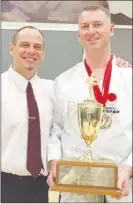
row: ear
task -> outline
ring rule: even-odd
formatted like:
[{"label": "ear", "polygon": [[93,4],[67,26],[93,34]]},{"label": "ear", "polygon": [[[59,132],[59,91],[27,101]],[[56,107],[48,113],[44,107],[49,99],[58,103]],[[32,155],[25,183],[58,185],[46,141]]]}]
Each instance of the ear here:
[{"label": "ear", "polygon": [[110,24],[110,36],[113,36],[114,34],[114,24]]},{"label": "ear", "polygon": [[11,56],[14,56],[14,52],[15,46],[12,42],[9,44],[9,51]]}]

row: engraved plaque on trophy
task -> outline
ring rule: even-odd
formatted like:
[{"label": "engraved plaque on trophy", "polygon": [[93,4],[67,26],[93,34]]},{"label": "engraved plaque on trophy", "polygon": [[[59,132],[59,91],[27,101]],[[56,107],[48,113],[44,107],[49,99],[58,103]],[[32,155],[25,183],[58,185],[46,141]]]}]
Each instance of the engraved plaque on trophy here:
[{"label": "engraved plaque on trophy", "polygon": [[57,163],[56,170],[57,170],[56,185],[51,187],[51,191],[67,192],[76,193],[106,195],[110,195],[114,197],[118,197],[121,195],[121,191],[117,188],[118,170],[117,164],[116,166],[115,163],[107,161],[106,162],[102,161],[94,161],[90,162],[74,161],[61,160]]},{"label": "engraved plaque on trophy", "polygon": [[51,187],[51,191],[67,192],[78,193],[96,194],[103,195],[110,195],[114,197],[118,197],[121,195],[121,191],[117,188],[118,174],[118,168],[116,164],[112,161],[99,160],[95,160],[91,151],[91,144],[96,138],[101,125],[101,124],[106,123],[106,120],[103,120],[102,115],[103,117],[103,105],[93,100],[92,86],[96,84],[94,77],[92,77],[92,84],[89,85],[90,100],[85,101],[76,105],[73,103],[72,109],[75,109],[77,114],[78,124],[80,130],[81,136],[85,143],[87,147],[84,152],[78,160],[72,160],[66,159],[58,161],[56,168],[57,172],[56,185]]}]

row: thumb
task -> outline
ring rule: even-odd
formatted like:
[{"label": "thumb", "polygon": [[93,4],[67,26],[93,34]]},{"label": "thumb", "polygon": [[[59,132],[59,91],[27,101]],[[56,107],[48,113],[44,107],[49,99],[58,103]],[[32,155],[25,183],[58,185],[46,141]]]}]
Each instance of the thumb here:
[{"label": "thumb", "polygon": [[54,185],[55,185],[55,183],[54,179],[52,175],[52,173],[50,174],[49,175],[47,179],[47,183],[50,187]]},{"label": "thumb", "polygon": [[123,180],[121,179],[119,179],[117,185],[117,186],[121,191],[123,187]]},{"label": "thumb", "polygon": [[52,166],[52,175],[55,180],[56,177],[56,166],[57,162],[55,161],[53,161]]},{"label": "thumb", "polygon": [[[123,182],[120,178],[117,183],[117,187],[122,193],[123,183]],[[122,195],[122,194],[118,197],[116,197],[117,200],[121,199]]]}]

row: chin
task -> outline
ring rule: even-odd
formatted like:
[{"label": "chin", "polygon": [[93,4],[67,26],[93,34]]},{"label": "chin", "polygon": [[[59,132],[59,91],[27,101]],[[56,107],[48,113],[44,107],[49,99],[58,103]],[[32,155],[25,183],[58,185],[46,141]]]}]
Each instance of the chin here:
[{"label": "chin", "polygon": [[84,47],[91,50],[92,49],[97,49],[102,48],[100,47],[102,46],[97,43],[92,44],[88,43],[84,46]]},{"label": "chin", "polygon": [[90,46],[90,48],[88,49],[93,50],[98,50],[102,48],[99,46]]},{"label": "chin", "polygon": [[25,69],[30,70],[34,70],[35,69],[35,65],[30,64],[32,65],[27,64],[29,65],[25,65],[25,67],[24,65]]},{"label": "chin", "polygon": [[27,70],[31,71],[36,69],[32,67],[29,67],[28,66]]}]

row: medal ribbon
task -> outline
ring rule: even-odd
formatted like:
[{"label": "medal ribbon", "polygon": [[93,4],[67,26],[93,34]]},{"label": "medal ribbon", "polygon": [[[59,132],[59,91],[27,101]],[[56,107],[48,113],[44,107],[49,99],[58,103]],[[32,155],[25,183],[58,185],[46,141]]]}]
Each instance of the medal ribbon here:
[{"label": "medal ribbon", "polygon": [[[111,54],[110,60],[109,60],[105,70],[103,81],[102,88],[102,92],[100,89],[98,85],[94,85],[93,88],[94,93],[95,97],[95,99],[105,107],[106,103],[108,99],[109,91],[111,77],[112,69],[112,63],[113,55]],[[89,76],[90,77],[92,73],[92,71],[88,64],[87,65],[86,58],[84,61],[85,67]]]}]

